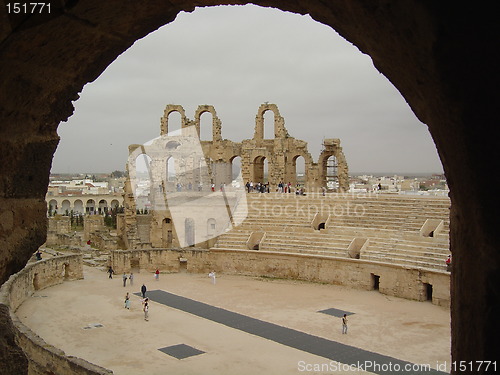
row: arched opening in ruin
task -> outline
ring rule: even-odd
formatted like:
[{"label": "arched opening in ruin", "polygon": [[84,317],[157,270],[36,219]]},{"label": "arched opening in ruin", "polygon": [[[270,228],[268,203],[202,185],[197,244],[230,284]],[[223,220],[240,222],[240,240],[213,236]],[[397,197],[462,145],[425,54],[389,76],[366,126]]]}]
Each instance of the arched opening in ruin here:
[{"label": "arched opening in ruin", "polygon": [[333,154],[324,160],[323,168],[324,170],[325,182],[326,188],[330,191],[338,191],[339,187],[338,168],[338,163],[337,159]]},{"label": "arched opening in ruin", "polygon": [[149,196],[151,181],[151,164],[152,160],[150,156],[144,153],[140,153],[135,159],[135,171],[131,171],[133,173],[135,172],[135,178],[131,181],[135,199],[137,209],[142,210],[148,205],[149,201]]},{"label": "arched opening in ruin", "polygon": [[239,156],[235,156],[230,159],[231,167],[231,181],[235,181],[236,182],[239,178],[241,181],[241,157]]},{"label": "arched opening in ruin", "polygon": [[203,112],[200,116],[200,140],[203,141],[212,141],[213,139],[213,117],[212,113],[208,112]]},{"label": "arched opening in ruin", "polygon": [[264,129],[263,133],[264,139],[274,139],[275,137],[275,116],[274,112],[270,110],[266,110],[263,114],[263,123]]},{"label": "arched opening in ruin", "polygon": [[259,156],[254,159],[253,166],[253,179],[254,183],[264,183],[264,184],[268,182],[268,161],[266,157],[264,156]]},{"label": "arched opening in ruin", "polygon": [[295,180],[291,181],[292,187],[295,187],[297,185],[301,186],[305,186],[306,185],[307,177],[305,161],[305,159],[302,155],[298,155],[293,158],[293,175],[292,175],[294,179]]},{"label": "arched opening in ruin", "polygon": [[168,133],[171,134],[180,134],[182,127],[182,116],[180,112],[176,111],[171,111],[168,115]]},{"label": "arched opening in ruin", "polygon": [[168,217],[169,218],[164,218],[162,221],[162,237],[163,247],[167,248],[172,246],[173,240],[173,226],[172,219]]}]

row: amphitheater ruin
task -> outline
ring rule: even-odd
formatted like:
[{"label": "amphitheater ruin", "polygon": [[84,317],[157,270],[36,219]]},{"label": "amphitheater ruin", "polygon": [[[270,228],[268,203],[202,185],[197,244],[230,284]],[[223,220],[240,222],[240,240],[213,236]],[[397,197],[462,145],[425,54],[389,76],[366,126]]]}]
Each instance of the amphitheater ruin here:
[{"label": "amphitheater ruin", "polygon": [[[422,123],[426,124],[438,151],[450,189],[450,244],[454,259],[451,274],[451,353],[454,363],[495,360],[498,356],[499,338],[497,333],[500,299],[498,292],[499,265],[498,196],[486,193],[485,181],[491,186],[497,186],[498,176],[492,172],[498,160],[497,136],[498,108],[497,82],[500,55],[491,53],[491,46],[497,44],[500,36],[494,2],[477,6],[451,8],[444,2],[396,1],[287,1],[272,0],[253,3],[299,14],[308,14],[323,25],[334,30],[372,59],[374,67],[394,85]],[[21,269],[46,238],[46,204],[44,199],[53,156],[59,140],[57,126],[73,114],[75,101],[86,84],[95,80],[115,59],[135,42],[162,26],[171,23],[182,11],[191,12],[198,6],[244,4],[248,2],[192,1],[165,2],[161,1],[137,2],[83,0],[54,3],[53,13],[39,18],[32,14],[7,14],[7,7],[3,5],[1,56],[2,94],[2,148],[0,228],[1,249],[0,275],[3,282]],[[28,359],[15,340],[16,332],[8,305],[0,302],[0,354],[2,369],[6,374],[28,374]],[[465,373],[486,373],[485,368],[475,368]],[[334,97],[326,95],[327,103],[334,105]],[[178,54],[176,49],[165,51],[169,56]],[[465,45],[470,53],[464,54]]]},{"label": "amphitheater ruin", "polygon": [[[226,275],[257,276],[332,284],[363,290],[376,290],[383,294],[418,301],[428,301],[447,309],[450,305],[450,275],[444,262],[449,254],[449,199],[425,196],[404,196],[379,192],[349,194],[348,167],[338,139],[327,139],[317,164],[313,160],[305,142],[290,137],[276,105],[267,103],[260,106],[256,117],[254,138],[237,143],[221,138],[221,122],[212,106],[198,106],[194,121],[188,120],[181,105],[168,105],[161,120],[161,137],[146,145],[131,145],[124,201],[125,213],[118,214],[117,233],[105,229],[101,215],[86,215],[83,233],[72,232],[68,217],[58,215],[50,218],[46,246],[66,247],[78,251],[76,255],[58,255],[30,265],[2,287],[2,302],[11,308],[11,314],[21,347],[28,355],[31,371],[38,373],[54,367],[61,374],[108,374],[108,370],[69,356],[48,345],[17,318],[14,313],[25,300],[39,290],[65,281],[83,279],[83,264],[113,268],[117,274],[134,272],[139,275],[160,269],[162,273],[178,273],[205,274],[211,271]],[[149,210],[139,211],[136,203],[140,197],[136,191],[141,181],[135,162],[144,155],[148,156],[146,183],[148,187],[141,198],[148,203]],[[210,111],[213,121],[211,141],[199,141],[200,115]],[[274,113],[274,139],[263,139],[263,120],[266,110]],[[174,110],[181,114],[181,132],[169,135],[168,118]],[[305,174],[299,190],[295,162],[300,155],[305,158]],[[236,156],[241,156],[241,176],[234,177],[231,164]],[[256,192],[244,182],[262,182],[268,188]],[[194,153],[192,147],[184,148],[194,141],[201,143],[201,153]],[[98,248],[84,247],[88,239]],[[169,173],[169,168],[175,168],[175,179]],[[265,174],[264,159],[270,160]],[[282,181],[291,181],[284,190]]]}]

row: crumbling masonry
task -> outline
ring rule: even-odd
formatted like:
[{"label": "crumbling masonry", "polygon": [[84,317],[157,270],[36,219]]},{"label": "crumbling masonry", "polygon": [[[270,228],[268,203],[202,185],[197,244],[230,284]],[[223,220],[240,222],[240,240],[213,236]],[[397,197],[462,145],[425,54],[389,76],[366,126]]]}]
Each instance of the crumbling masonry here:
[{"label": "crumbling masonry", "polygon": [[[183,189],[195,192],[203,190],[213,189],[217,191],[223,187],[234,185],[233,162],[236,157],[241,157],[240,185],[247,183],[268,183],[267,190],[271,192],[277,191],[280,183],[292,186],[294,190],[299,182],[306,193],[327,189],[345,193],[349,189],[348,168],[339,139],[325,139],[318,163],[314,161],[307,148],[307,142],[291,137],[285,127],[285,122],[276,105],[265,103],[260,106],[256,115],[254,136],[239,143],[222,138],[222,126],[213,105],[200,105],[196,111],[194,120],[187,119],[184,108],[180,105],[167,104],[161,122],[161,136],[169,135],[158,148],[159,137],[154,151],[149,145],[129,145],[128,179],[125,188],[125,214],[120,224],[122,235],[128,248],[149,247],[166,248],[183,246],[175,232],[168,207],[158,208],[159,198],[166,192],[173,192]],[[148,215],[138,215],[135,191],[137,187],[136,163],[138,158],[147,155],[148,173],[159,177],[150,179],[149,185],[148,206],[153,208]],[[212,114],[212,140],[207,141],[200,140],[200,117],[205,112]],[[274,113],[274,139],[264,139],[264,115],[268,110]],[[169,133],[169,116],[174,112],[179,112],[181,119],[181,128],[178,136]],[[298,181],[296,168],[297,160],[302,156],[305,169],[303,179]],[[196,228],[196,232],[211,230],[206,225],[202,228]],[[201,145],[201,153],[191,152],[197,146]],[[186,143],[193,143],[188,148],[179,146]],[[211,243],[204,243],[203,247],[209,247]],[[267,162],[267,176],[265,172],[265,162]]]}]

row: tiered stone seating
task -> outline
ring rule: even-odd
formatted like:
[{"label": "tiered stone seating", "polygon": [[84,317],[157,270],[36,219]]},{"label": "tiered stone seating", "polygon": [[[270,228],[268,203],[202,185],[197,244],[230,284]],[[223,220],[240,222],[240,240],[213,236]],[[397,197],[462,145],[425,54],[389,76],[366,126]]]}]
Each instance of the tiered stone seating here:
[{"label": "tiered stone seating", "polygon": [[[368,238],[368,243],[360,252],[360,259],[397,264],[412,267],[445,270],[445,258],[449,253],[449,199],[438,197],[413,197],[394,195],[357,196],[330,194],[326,196],[297,196],[290,194],[247,194],[248,215],[241,225],[220,237],[214,248],[237,249],[247,249],[246,242],[253,231],[264,231],[265,235],[258,248],[264,251],[311,254],[339,257],[349,257],[348,247],[355,238]],[[424,237],[419,233],[427,219],[436,219],[443,222],[442,230],[431,237]],[[316,212],[330,214],[323,230],[315,230],[312,225]]]}]

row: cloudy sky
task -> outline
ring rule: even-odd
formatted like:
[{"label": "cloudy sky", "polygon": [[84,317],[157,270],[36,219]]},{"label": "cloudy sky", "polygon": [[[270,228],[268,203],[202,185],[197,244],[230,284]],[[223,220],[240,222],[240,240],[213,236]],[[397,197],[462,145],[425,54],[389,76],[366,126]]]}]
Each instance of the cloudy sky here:
[{"label": "cloudy sky", "polygon": [[[314,21],[309,17],[253,6],[199,8],[191,13],[180,13],[176,20],[137,42],[110,65],[95,82],[86,85],[79,100],[75,102],[75,113],[67,122],[60,125],[58,130],[61,140],[54,158],[52,171],[56,173],[83,172],[108,172],[125,169],[129,144],[144,143],[159,135],[160,118],[167,103],[182,104],[188,118],[193,119],[195,110],[199,104],[212,104],[221,120],[223,138],[239,141],[253,137],[255,117],[258,107],[265,102],[277,104],[291,136],[307,141],[313,158],[317,161],[323,138],[340,138],[351,172],[442,172],[442,167],[426,125],[419,122],[395,87],[373,67],[370,57],[362,54],[330,28]],[[212,120],[206,113],[202,118],[202,128],[207,129]],[[266,125],[272,120],[266,115]],[[266,126],[266,134],[270,131],[271,126]]]}]

